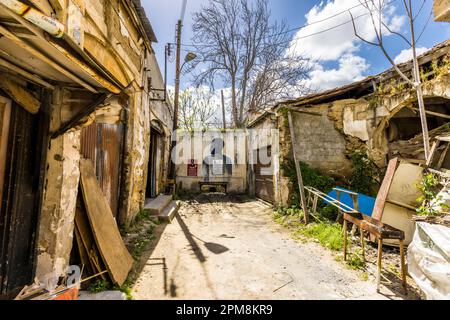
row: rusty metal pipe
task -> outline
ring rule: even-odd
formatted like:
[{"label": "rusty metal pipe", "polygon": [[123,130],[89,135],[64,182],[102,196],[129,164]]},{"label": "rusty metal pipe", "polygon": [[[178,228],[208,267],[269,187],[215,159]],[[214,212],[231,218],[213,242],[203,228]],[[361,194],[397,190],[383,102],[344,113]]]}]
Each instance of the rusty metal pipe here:
[{"label": "rusty metal pipe", "polygon": [[0,0],[0,4],[4,6],[25,19],[53,36],[58,38],[62,38],[65,30],[65,26],[55,18],[50,17],[39,11],[17,0]]}]

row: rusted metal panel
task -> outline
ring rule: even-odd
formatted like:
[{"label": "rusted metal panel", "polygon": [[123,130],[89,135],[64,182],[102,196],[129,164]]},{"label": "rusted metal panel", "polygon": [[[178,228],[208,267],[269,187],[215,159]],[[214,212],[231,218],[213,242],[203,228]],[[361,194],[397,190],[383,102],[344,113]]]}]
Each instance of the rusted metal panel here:
[{"label": "rusted metal panel", "polygon": [[119,201],[121,176],[122,156],[124,136],[124,127],[122,123],[116,124],[102,124],[95,123],[83,129],[81,137],[81,153],[84,158],[91,159],[95,164],[95,172],[102,190],[110,205],[113,214],[117,219],[119,211]]}]

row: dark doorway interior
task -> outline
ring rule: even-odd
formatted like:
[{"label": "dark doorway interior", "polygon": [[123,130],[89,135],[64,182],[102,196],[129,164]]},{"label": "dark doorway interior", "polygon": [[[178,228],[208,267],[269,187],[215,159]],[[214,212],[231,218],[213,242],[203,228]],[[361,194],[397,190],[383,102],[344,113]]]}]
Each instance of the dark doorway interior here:
[{"label": "dark doorway interior", "polygon": [[156,130],[152,128],[150,138],[150,148],[148,168],[147,182],[146,193],[146,199],[154,199],[157,195],[157,163],[158,145],[160,138],[160,133]]},{"label": "dark doorway interior", "polygon": [[49,121],[47,104],[50,93],[44,96],[41,111],[36,115],[32,115],[13,102],[8,116],[2,118],[2,126],[10,123],[7,132],[2,132],[3,138],[7,135],[7,139],[2,139],[2,147],[6,148],[7,152],[2,165],[3,169],[1,202],[0,211],[0,298],[10,298],[15,296],[22,287],[31,283],[33,278],[35,253],[35,243],[44,177],[45,167],[40,164],[45,164],[45,152],[48,139],[48,127]]}]

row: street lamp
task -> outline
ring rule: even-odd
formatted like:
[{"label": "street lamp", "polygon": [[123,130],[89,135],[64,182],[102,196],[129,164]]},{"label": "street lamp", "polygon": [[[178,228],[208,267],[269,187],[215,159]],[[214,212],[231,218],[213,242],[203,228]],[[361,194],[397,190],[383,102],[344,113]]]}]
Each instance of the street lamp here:
[{"label": "street lamp", "polygon": [[[180,82],[180,78],[181,72],[186,63],[188,63],[196,59],[197,55],[194,53],[190,52],[186,55],[183,63],[180,68],[180,43],[178,43],[177,54],[177,61],[175,85],[174,110],[173,130],[175,137],[174,141],[172,141],[172,153],[176,146],[177,141],[176,140],[176,132],[178,128],[178,118],[179,102]],[[171,159],[170,171],[169,176],[173,180],[174,185],[173,190],[174,195],[176,191],[176,166],[173,159]],[[180,39],[180,33],[177,38]],[[179,31],[181,34],[181,27]],[[181,26],[181,22],[179,25]]]}]

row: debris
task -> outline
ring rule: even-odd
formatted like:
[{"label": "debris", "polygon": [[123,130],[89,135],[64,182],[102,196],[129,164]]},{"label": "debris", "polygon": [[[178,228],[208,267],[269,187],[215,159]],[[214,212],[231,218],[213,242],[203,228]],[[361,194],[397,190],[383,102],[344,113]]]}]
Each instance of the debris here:
[{"label": "debris", "polygon": [[114,283],[121,285],[124,283],[133,265],[133,260],[126,248],[122,239],[116,223],[107,200],[104,196],[102,192],[94,172],[94,168],[91,160],[85,159],[80,160],[81,183],[81,187],[87,213],[94,237],[99,250],[105,264]]}]

